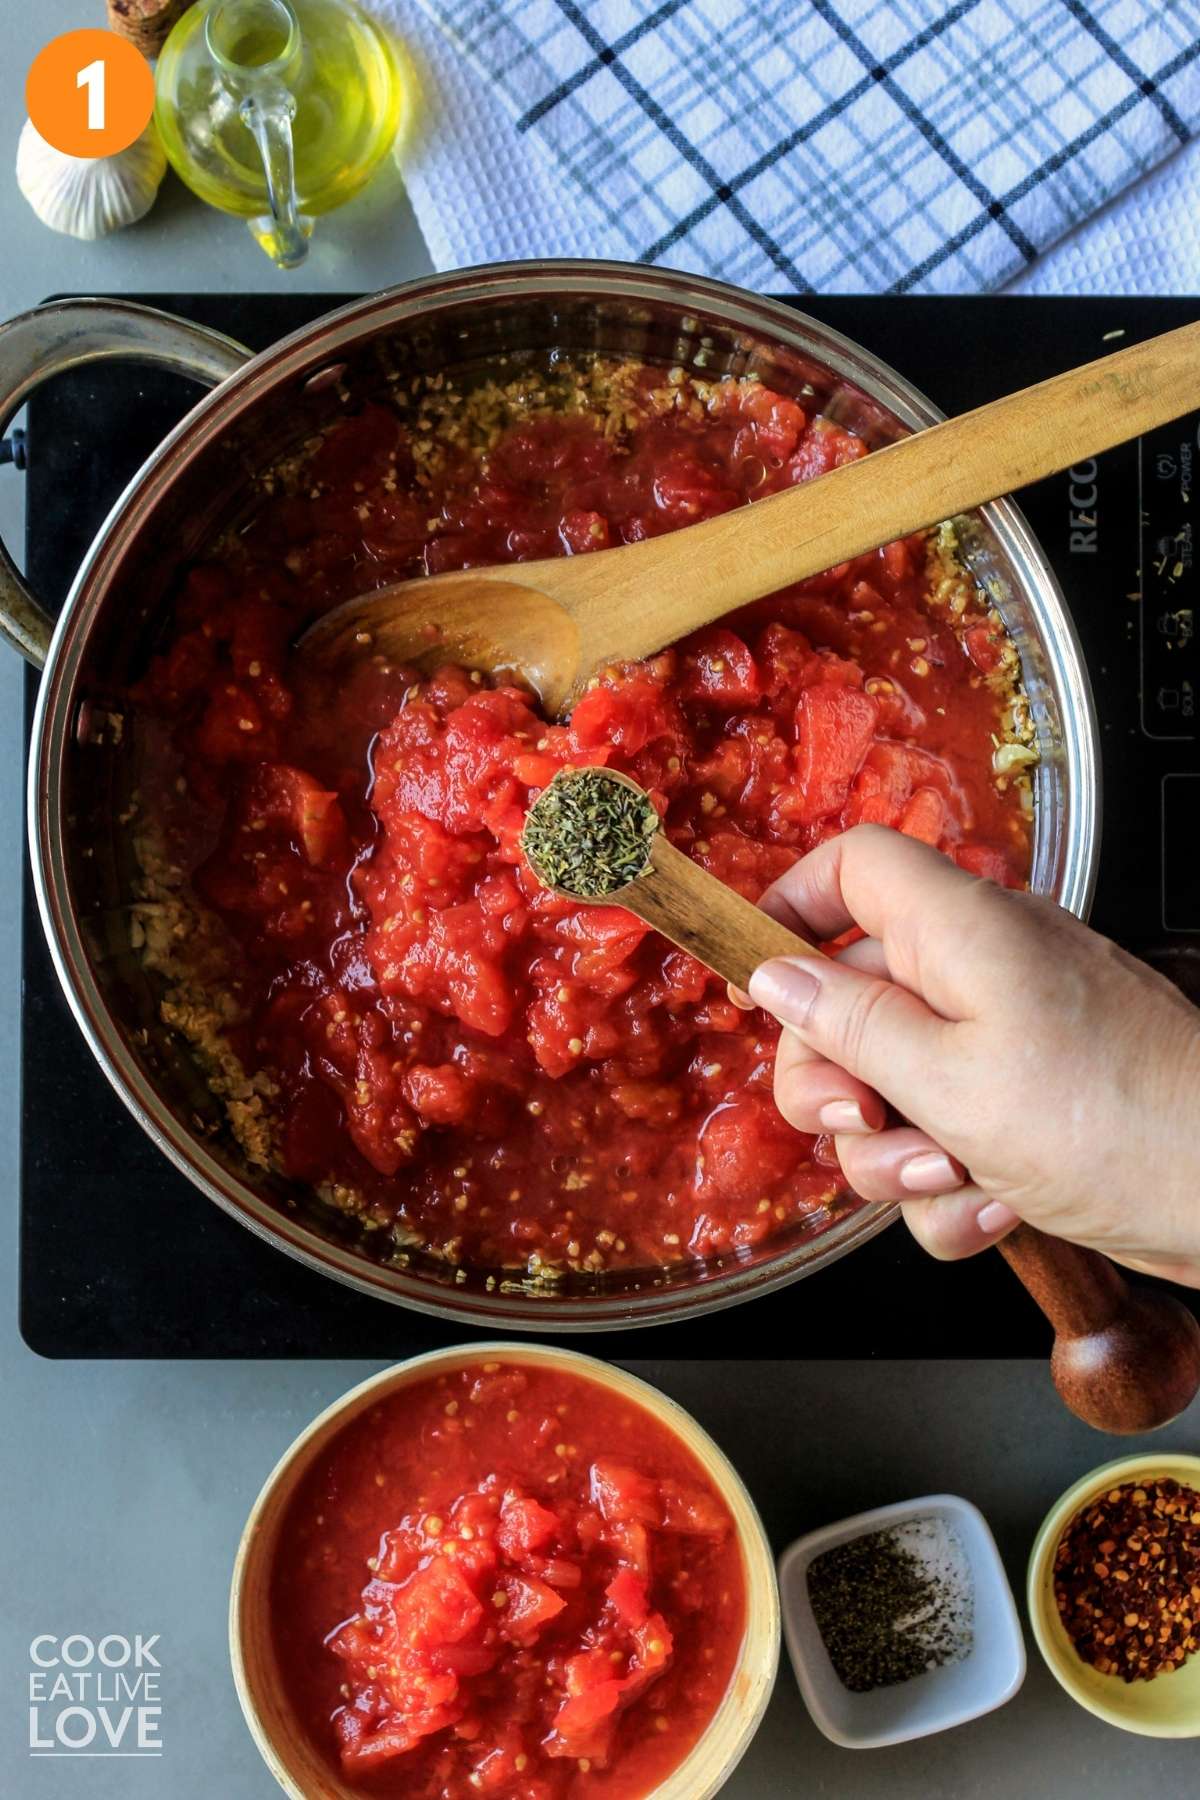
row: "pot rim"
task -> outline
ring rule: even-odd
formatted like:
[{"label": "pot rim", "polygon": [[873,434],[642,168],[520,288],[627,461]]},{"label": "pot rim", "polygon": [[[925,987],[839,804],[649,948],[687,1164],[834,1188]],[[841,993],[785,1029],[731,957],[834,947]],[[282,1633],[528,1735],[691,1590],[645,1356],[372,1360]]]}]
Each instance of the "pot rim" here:
[{"label": "pot rim", "polygon": [[[896,1220],[899,1207],[880,1203],[862,1205],[842,1231],[797,1244],[756,1266],[733,1265],[703,1279],[670,1286],[651,1279],[633,1296],[473,1293],[367,1260],[272,1205],[224,1165],[170,1112],[132,1054],[95,978],[71,900],[60,800],[76,685],[83,671],[89,632],[118,567],[141,527],[130,515],[157,505],[177,476],[214,442],[240,410],[272,388],[320,372],[357,345],[365,330],[386,331],[415,321],[430,300],[440,304],[590,295],[625,303],[662,302],[719,316],[722,326],[743,329],[820,360],[915,430],[945,417],[922,392],[851,339],[780,300],[758,297],[722,282],[667,269],[589,259],[537,259],[425,276],[347,303],[274,343],[198,401],[148,458],[112,507],[87,552],[56,622],[37,699],[29,754],[28,824],[33,884],[50,954],[67,1000],[87,1043],[113,1087],[158,1149],[211,1200],[261,1238],[315,1271],[389,1302],[459,1324],[566,1333],[649,1326],[719,1310],[772,1291],[834,1262]],[[1035,569],[1041,647],[1062,700],[1063,754],[1069,775],[1071,845],[1059,904],[1086,919],[1098,867],[1100,774],[1098,722],[1081,646],[1053,570],[1016,505],[1005,497],[978,510],[1013,563]]]}]

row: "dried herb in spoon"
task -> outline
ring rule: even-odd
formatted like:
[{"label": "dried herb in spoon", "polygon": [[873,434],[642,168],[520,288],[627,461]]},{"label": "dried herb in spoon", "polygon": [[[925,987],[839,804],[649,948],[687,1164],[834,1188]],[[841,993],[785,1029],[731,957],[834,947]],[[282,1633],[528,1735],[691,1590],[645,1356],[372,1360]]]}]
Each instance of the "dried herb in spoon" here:
[{"label": "dried herb in spoon", "polygon": [[651,841],[660,824],[657,812],[645,792],[601,767],[561,769],[528,812],[521,837],[522,850],[541,882],[582,899],[597,899],[613,894],[645,872],[649,865]]}]

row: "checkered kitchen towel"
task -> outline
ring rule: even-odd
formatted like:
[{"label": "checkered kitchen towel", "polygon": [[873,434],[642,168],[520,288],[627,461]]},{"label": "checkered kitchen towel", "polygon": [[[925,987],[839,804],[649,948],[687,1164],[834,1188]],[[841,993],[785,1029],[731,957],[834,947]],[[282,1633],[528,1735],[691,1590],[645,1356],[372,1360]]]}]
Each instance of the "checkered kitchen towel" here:
[{"label": "checkered kitchen towel", "polygon": [[[407,35],[432,82],[425,132],[409,163],[409,190],[439,268],[509,257],[566,254],[608,256],[688,268],[764,291],[970,291],[1001,286],[1200,131],[1200,0],[722,0],[365,0]],[[1200,232],[1193,216],[1178,223],[1193,288],[1200,288]],[[1117,242],[1137,233],[1137,212],[1124,209]]]}]

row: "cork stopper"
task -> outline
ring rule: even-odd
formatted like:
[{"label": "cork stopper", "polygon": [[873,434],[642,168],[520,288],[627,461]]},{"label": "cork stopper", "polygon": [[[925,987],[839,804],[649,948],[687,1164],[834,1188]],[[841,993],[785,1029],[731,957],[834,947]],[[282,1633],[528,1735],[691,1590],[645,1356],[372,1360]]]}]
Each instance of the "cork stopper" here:
[{"label": "cork stopper", "polygon": [[194,0],[107,0],[108,20],[110,28],[130,41],[148,58],[156,56],[174,25]]}]

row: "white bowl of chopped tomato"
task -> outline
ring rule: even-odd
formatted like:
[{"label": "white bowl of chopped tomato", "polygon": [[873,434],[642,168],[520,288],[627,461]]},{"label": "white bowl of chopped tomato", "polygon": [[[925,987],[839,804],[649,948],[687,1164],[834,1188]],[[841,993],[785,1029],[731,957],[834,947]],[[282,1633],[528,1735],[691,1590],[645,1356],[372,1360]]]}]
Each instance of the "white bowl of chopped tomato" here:
[{"label": "white bowl of chopped tomato", "polygon": [[234,1676],[249,1728],[278,1783],[298,1800],[348,1800],[359,1793],[436,1800],[447,1794],[524,1800],[703,1800],[724,1785],[760,1723],[775,1680],[782,1631],[772,1555],[757,1510],[735,1469],[700,1425],[671,1399],[624,1371],[578,1353],[499,1342],[432,1352],[374,1376],[332,1405],[294,1442],[267,1480],[246,1526],[233,1575],[230,1623]]},{"label": "white bowl of chopped tomato", "polygon": [[1119,1459],[1091,1471],[1066,1492],[1043,1520],[1028,1563],[1027,1599],[1035,1640],[1052,1674],[1073,1699],[1104,1722],[1137,1734],[1165,1738],[1200,1737],[1200,1456],[1162,1451]]}]

